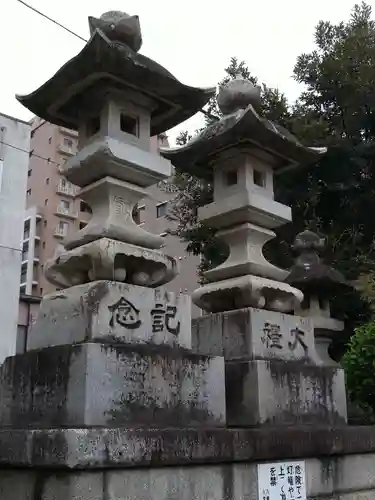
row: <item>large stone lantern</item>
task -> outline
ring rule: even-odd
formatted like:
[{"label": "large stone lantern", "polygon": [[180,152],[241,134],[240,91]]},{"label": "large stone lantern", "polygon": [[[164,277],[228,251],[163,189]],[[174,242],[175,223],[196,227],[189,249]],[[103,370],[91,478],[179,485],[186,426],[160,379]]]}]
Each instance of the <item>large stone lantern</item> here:
[{"label": "large stone lantern", "polygon": [[[171,293],[159,286],[172,280],[177,271],[175,259],[162,253],[163,238],[145,231],[134,222],[132,214],[136,202],[147,195],[145,188],[169,177],[172,172],[171,163],[150,149],[150,137],[162,133],[193,115],[207,102],[215,90],[194,88],[184,85],[159,64],[138,53],[142,41],[138,17],[110,11],[99,19],[89,18],[91,38],[80,53],[64,65],[51,79],[30,95],[17,98],[20,102],[37,115],[57,125],[78,130],[80,150],[65,165],[63,173],[67,179],[81,188],[79,196],[92,206],[93,217],[85,228],[69,236],[45,269],[47,278],[59,287],[59,291],[44,298],[36,321],[29,335],[26,355],[5,361],[2,395],[11,399],[10,405],[2,405],[0,425],[71,427],[162,426],[199,426],[225,423],[224,360],[191,353],[190,297]],[[33,401],[23,397],[24,390],[40,395],[40,404],[36,412]]]}]

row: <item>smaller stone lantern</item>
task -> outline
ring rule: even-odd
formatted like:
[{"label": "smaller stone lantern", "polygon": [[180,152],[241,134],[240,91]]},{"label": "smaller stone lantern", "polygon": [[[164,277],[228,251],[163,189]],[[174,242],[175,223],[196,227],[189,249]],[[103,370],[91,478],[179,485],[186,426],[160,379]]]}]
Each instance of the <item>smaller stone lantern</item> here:
[{"label": "smaller stone lantern", "polygon": [[339,365],[330,357],[328,349],[335,334],[344,330],[344,323],[331,317],[330,306],[330,299],[334,293],[350,288],[350,286],[341,273],[323,262],[320,255],[324,252],[325,244],[325,239],[312,231],[306,230],[296,236],[293,248],[298,255],[294,264],[291,269],[286,281],[304,292],[304,301],[295,309],[295,315],[312,318],[314,327],[315,344],[318,356],[323,364],[327,366],[335,366]]},{"label": "smaller stone lantern", "polygon": [[283,127],[260,116],[257,111],[261,104],[260,90],[249,81],[237,77],[219,90],[217,102],[225,117],[210,126],[188,144],[180,148],[162,151],[163,155],[174,163],[176,167],[203,178],[213,180],[213,202],[199,209],[199,219],[209,226],[217,229],[217,236],[229,246],[229,257],[224,263],[204,273],[208,283],[194,292],[191,299],[205,311],[214,312],[253,307],[282,312],[293,311],[303,299],[302,292],[283,282],[288,273],[268,262],[264,257],[262,251],[264,244],[275,236],[274,229],[291,221],[291,209],[274,200],[273,178],[274,174],[316,161],[325,150],[305,147]]}]

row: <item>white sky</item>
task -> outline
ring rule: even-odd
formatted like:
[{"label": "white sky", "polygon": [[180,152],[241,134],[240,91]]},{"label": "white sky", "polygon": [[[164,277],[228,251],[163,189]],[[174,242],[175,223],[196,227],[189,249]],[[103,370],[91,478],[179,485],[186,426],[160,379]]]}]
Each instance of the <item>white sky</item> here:
[{"label": "white sky", "polygon": [[[107,10],[122,10],[140,16],[143,39],[142,53],[162,64],[182,82],[195,86],[214,86],[221,79],[231,56],[235,56],[246,61],[251,72],[267,85],[279,88],[291,101],[297,97],[301,89],[291,77],[297,56],[303,52],[311,51],[314,45],[314,27],[320,19],[336,22],[347,19],[356,0],[265,0],[258,2],[246,0],[233,0],[226,2],[207,0],[178,1],[174,0],[109,0],[25,0],[32,5],[85,38],[89,37],[87,18],[90,15],[98,17]],[[0,0],[0,37],[1,57],[0,111],[25,120],[33,116],[16,101],[14,95],[32,92],[53,75],[60,66],[80,51],[85,43],[28,9],[16,0]],[[177,129],[193,129],[200,125],[202,115],[199,114]],[[169,134],[172,139],[179,130],[175,129]],[[373,6],[375,16],[375,0],[369,0]]]}]

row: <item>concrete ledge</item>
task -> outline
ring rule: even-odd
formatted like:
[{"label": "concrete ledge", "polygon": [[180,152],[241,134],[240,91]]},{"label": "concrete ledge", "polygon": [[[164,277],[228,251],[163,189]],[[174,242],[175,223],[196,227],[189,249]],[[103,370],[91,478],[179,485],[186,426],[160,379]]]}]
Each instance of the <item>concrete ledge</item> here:
[{"label": "concrete ledge", "polygon": [[116,428],[17,430],[6,429],[0,430],[0,466],[71,469],[93,469],[123,467],[158,466],[173,465],[242,462],[266,460],[270,461],[297,458],[321,457],[371,453],[375,453],[375,427],[359,427],[325,428],[307,427],[293,428],[231,429],[140,429]]}]

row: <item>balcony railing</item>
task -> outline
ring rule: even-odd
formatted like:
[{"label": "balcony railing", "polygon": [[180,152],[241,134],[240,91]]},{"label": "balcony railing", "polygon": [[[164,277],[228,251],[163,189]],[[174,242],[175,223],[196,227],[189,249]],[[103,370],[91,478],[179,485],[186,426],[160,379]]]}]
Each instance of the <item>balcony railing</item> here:
[{"label": "balcony railing", "polygon": [[74,137],[78,137],[78,132],[74,130],[69,129],[64,127],[60,127],[60,132],[65,135],[69,135]]},{"label": "balcony railing", "polygon": [[70,209],[58,205],[55,213],[58,215],[61,215],[69,218],[76,219],[78,216],[78,212],[70,210]]},{"label": "balcony railing", "polygon": [[78,194],[79,188],[69,183],[65,183],[65,184],[60,181],[57,186],[57,193],[67,195],[65,196],[70,196],[74,197]]}]

